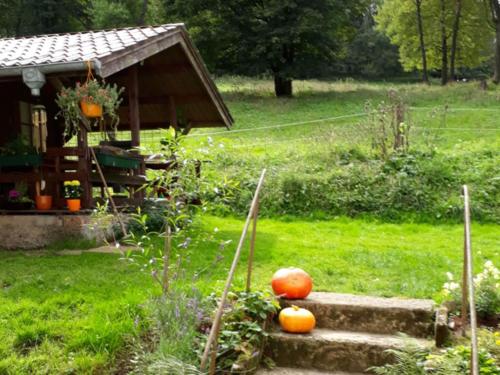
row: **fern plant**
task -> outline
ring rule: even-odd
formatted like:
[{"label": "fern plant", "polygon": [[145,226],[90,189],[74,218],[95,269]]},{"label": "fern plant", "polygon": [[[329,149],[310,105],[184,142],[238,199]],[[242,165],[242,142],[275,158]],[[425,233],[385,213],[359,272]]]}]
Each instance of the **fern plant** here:
[{"label": "fern plant", "polygon": [[386,351],[386,353],[394,357],[394,363],[376,367],[369,368],[368,371],[372,371],[378,375],[426,375],[424,364],[429,352],[413,345],[408,345],[407,347],[401,350],[391,349]]}]

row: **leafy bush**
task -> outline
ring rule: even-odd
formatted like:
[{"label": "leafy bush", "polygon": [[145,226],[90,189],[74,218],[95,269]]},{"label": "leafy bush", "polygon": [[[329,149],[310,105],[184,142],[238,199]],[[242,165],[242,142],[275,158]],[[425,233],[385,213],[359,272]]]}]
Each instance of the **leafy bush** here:
[{"label": "leafy bush", "polygon": [[[470,346],[459,345],[455,347],[445,349],[443,353],[437,354],[429,355],[425,366],[431,371],[428,372],[438,375],[459,375],[471,373],[470,365],[471,361],[471,351]],[[486,349],[479,349],[479,373],[482,375],[500,375],[500,369],[494,357]]]},{"label": "leafy bush", "polygon": [[[470,373],[470,365],[471,359],[470,342],[464,341],[463,343],[449,348],[432,353],[426,350],[419,349],[411,345],[402,350],[388,350],[388,353],[394,356],[395,363],[371,368],[370,370],[379,375],[423,375],[427,374],[440,375],[461,375]],[[500,337],[498,333],[494,333],[482,328],[479,332],[479,366],[481,375],[500,375],[499,359],[500,349]]]},{"label": "leafy bush", "polygon": [[167,298],[162,297],[151,301],[147,306],[148,310],[147,321],[142,323],[148,327],[148,334],[142,341],[137,342],[133,350],[135,354],[131,361],[133,365],[132,374],[147,374],[170,373],[192,375],[199,374],[196,367],[197,361],[196,353],[193,348],[204,313],[203,307],[198,296],[194,295],[188,295],[182,292],[171,292]]},{"label": "leafy bush", "polygon": [[[496,268],[491,261],[486,261],[482,272],[478,274],[474,277],[476,308],[479,317],[485,319],[490,317],[494,317],[500,313],[500,270]],[[445,299],[452,302],[458,313],[460,310],[462,299],[461,285],[454,280],[454,276],[450,273],[447,273],[448,282],[444,283],[442,293]]]},{"label": "leafy bush", "polygon": [[[500,178],[493,177],[499,175],[499,163],[486,151],[481,153],[454,155],[447,155],[431,152],[412,151],[406,154],[394,153],[385,160],[379,160],[355,148],[351,150],[341,150],[333,152],[329,161],[321,161],[321,165],[313,167],[297,166],[297,169],[277,171],[271,168],[266,179],[262,195],[261,215],[276,216],[285,214],[297,216],[311,216],[318,212],[326,212],[329,216],[343,215],[352,217],[369,215],[386,220],[414,219],[420,221],[433,221],[442,220],[461,221],[463,216],[463,203],[460,194],[462,184],[467,183],[471,194],[471,208],[473,220],[485,222],[500,222],[500,210],[497,203],[500,198]],[[245,215],[255,188],[257,171],[253,171],[251,165],[240,160],[236,162],[238,172],[231,175],[231,179],[240,181],[239,189],[234,191],[234,199],[227,202],[229,212]]]},{"label": "leafy bush", "polygon": [[[217,373],[222,372],[229,372],[232,370],[247,370],[246,365],[258,356],[263,344],[263,340],[267,335],[265,329],[265,324],[278,312],[278,304],[274,297],[269,294],[258,292],[238,292],[229,294],[228,303],[221,323],[220,332],[217,350],[217,358],[216,363]],[[203,351],[208,336],[204,335],[200,337],[200,351]],[[209,298],[214,309],[217,305],[217,298],[212,294]]]}]

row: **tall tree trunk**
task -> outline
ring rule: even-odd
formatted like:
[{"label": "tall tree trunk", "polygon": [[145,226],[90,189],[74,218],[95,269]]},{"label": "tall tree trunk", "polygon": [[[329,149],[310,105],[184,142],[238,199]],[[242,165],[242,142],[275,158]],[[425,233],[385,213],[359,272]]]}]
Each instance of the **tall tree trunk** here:
[{"label": "tall tree trunk", "polygon": [[457,48],[457,44],[459,31],[461,14],[462,6],[462,0],[455,0],[455,16],[453,25],[452,36],[452,41],[450,55],[450,79],[455,81],[455,65]]},{"label": "tall tree trunk", "polygon": [[494,72],[493,81],[496,85],[500,83],[500,19],[496,24],[496,30],[495,51],[495,55]]},{"label": "tall tree trunk", "polygon": [[416,8],[417,21],[421,52],[422,58],[422,66],[423,70],[422,81],[428,84],[429,80],[428,77],[427,64],[426,49],[425,45],[422,19],[421,8],[422,0],[415,0]]},{"label": "tall tree trunk", "polygon": [[440,18],[441,28],[441,46],[442,52],[441,50],[442,55],[441,74],[441,85],[446,85],[448,81],[448,48],[447,44],[446,25],[446,7],[445,0],[440,0],[441,6],[441,14]]},{"label": "tall tree trunk", "polygon": [[275,72],[274,75],[274,80],[275,94],[277,97],[281,97],[285,96],[290,97],[293,95],[293,91],[292,80],[288,78],[285,78],[281,76],[280,72]]},{"label": "tall tree trunk", "polygon": [[491,11],[492,15],[492,19],[495,29],[496,34],[495,43],[495,58],[494,71],[493,82],[496,84],[500,83],[500,0],[490,0]]},{"label": "tall tree trunk", "polygon": [[143,26],[145,23],[146,14],[147,14],[149,0],[143,0],[141,10],[137,23],[139,26]]}]

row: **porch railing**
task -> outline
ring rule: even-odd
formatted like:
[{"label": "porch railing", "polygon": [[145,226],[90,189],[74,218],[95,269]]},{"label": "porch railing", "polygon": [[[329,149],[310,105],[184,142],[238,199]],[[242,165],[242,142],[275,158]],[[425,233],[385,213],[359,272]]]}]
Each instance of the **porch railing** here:
[{"label": "porch railing", "polygon": [[212,347],[212,353],[210,363],[209,374],[214,374],[216,361],[218,340],[220,325],[224,310],[227,298],[242,251],[243,246],[250,226],[251,221],[253,221],[247,272],[246,289],[249,292],[251,288],[251,276],[253,264],[253,259],[257,225],[259,200],[259,195],[265,178],[266,170],[265,168],[261,174],[250,208],[230,269],[228,275],[221,298],[219,302],[211,329],[203,353],[200,366],[202,371],[205,371],[209,360],[210,350]]},{"label": "porch railing", "polygon": [[464,200],[464,260],[463,269],[462,292],[462,304],[461,308],[462,324],[462,334],[465,335],[466,331],[468,312],[467,306],[469,306],[470,316],[471,340],[471,375],[479,375],[478,345],[477,334],[477,318],[475,302],[475,295],[473,275],[473,262],[471,244],[471,231],[470,226],[471,222],[470,217],[470,199],[467,185],[463,185],[462,191]]}]

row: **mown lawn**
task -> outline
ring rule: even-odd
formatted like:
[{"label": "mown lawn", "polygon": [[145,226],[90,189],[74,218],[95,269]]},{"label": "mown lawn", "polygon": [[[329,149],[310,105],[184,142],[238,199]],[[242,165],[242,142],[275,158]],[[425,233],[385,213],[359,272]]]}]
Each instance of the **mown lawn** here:
[{"label": "mown lawn", "polygon": [[[145,312],[141,305],[158,292],[145,274],[119,260],[119,256],[99,254],[26,256],[23,252],[0,252],[0,374],[42,373],[107,373],[114,360],[130,339],[141,331]],[[277,268],[289,266],[302,267],[313,275],[316,290],[323,290],[364,294],[429,298],[437,297],[447,271],[460,274],[462,257],[462,229],[460,225],[390,224],[340,218],[329,221],[281,220],[264,219],[259,222],[255,261],[254,288],[268,289],[271,276]],[[201,232],[210,232],[217,228],[217,238],[234,241],[223,251],[224,258],[220,263],[214,262],[218,253],[217,246],[200,243],[191,249],[184,285],[195,286],[204,293],[221,289],[243,224],[243,220],[230,218],[204,217]],[[473,244],[476,256],[476,270],[488,258],[500,264],[499,240],[500,232],[498,225],[477,225],[473,225]],[[245,251],[235,282],[235,288],[242,288],[245,282],[246,256]],[[195,281],[191,276],[195,273],[201,273]]]},{"label": "mown lawn", "polygon": [[[492,86],[486,91],[479,90],[477,83],[455,84],[445,88],[421,84],[295,81],[296,96],[290,99],[274,98],[271,81],[234,78],[220,78],[217,83],[236,121],[232,132],[217,129],[195,130],[187,137],[187,146],[200,159],[209,158],[215,161],[204,164],[203,173],[230,176],[235,170],[250,176],[257,175],[262,167],[269,168],[268,185],[281,173],[316,174],[326,173],[332,164],[333,154],[356,147],[366,151],[371,145],[362,116],[275,128],[258,128],[362,113],[367,101],[378,103],[387,99],[387,91],[396,88],[413,108],[411,114],[414,125],[410,146],[425,150],[433,148],[439,153],[474,157],[481,152],[491,155],[492,166],[499,157],[500,133],[498,122],[500,90]],[[134,337],[144,331],[146,310],[143,305],[158,291],[146,274],[120,260],[118,256],[86,253],[79,256],[64,256],[51,253],[40,256],[28,256],[21,252],[0,252],[0,374],[22,374],[109,373]],[[305,269],[313,276],[316,289],[351,293],[439,299],[439,291],[449,270],[458,276],[461,271],[463,238],[461,225],[444,223],[432,224],[399,223],[394,224],[358,219],[336,218],[320,221],[297,218],[270,217],[259,221],[253,283],[255,288],[268,289],[272,273],[280,267],[297,266]],[[242,218],[202,217],[198,234],[215,233],[220,240],[233,240],[223,251],[224,258],[217,263],[218,246],[201,241],[193,241],[183,285],[188,288],[195,287],[205,294],[222,288],[243,223]],[[500,265],[500,229],[498,225],[473,223],[473,243],[476,271],[487,258]],[[142,133],[143,145],[156,148],[161,137],[161,132],[146,131]],[[241,288],[245,284],[246,251],[235,280],[235,288]],[[55,244],[52,251],[86,244]],[[450,106],[444,122],[441,112],[432,109]],[[497,169],[491,167],[491,179],[495,178]],[[459,194],[459,185],[448,187]],[[120,138],[129,138],[128,132],[121,132]]]}]

